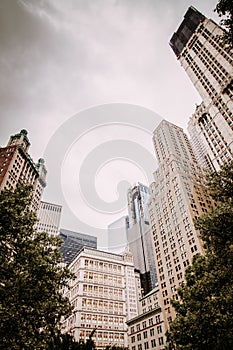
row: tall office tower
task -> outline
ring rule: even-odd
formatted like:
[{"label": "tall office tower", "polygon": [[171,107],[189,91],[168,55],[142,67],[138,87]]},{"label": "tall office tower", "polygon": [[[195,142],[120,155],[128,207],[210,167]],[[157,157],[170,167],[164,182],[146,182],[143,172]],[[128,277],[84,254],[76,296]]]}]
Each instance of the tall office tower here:
[{"label": "tall office tower", "polygon": [[158,286],[151,291],[139,300],[139,312],[137,316],[127,321],[128,328],[129,346],[129,350],[142,350],[146,349],[163,350],[165,349],[165,330],[163,318],[163,315],[159,298],[161,297],[159,291]]},{"label": "tall office tower", "polygon": [[74,306],[74,312],[63,324],[62,330],[72,332],[76,340],[80,339],[87,340],[91,332],[96,329],[93,337],[97,350],[104,349],[108,346],[116,345],[122,347],[127,347],[128,343],[126,321],[138,314],[138,300],[140,296],[140,285],[139,276],[135,275],[132,255],[127,251],[120,255],[84,247],[69,266],[70,270],[78,277],[70,282],[71,289],[64,290],[64,295],[68,296],[71,302]]},{"label": "tall office tower", "polygon": [[200,95],[202,99],[202,103],[197,107],[195,112],[190,118],[188,130],[191,136],[195,154],[197,154],[200,164],[205,167],[218,169],[225,162],[233,159],[233,57],[232,55],[233,51],[229,46],[224,46],[221,37],[223,33],[223,29],[211,20],[207,18],[191,6],[186,13],[182,22],[177,31],[173,35],[170,41],[170,45],[177,57],[181,65],[185,70]]},{"label": "tall office tower", "polygon": [[122,216],[120,218],[108,225],[108,236],[107,247],[109,251],[114,252],[122,252],[127,245],[127,234],[128,220],[128,216]]},{"label": "tall office tower", "polygon": [[85,234],[72,231],[65,229],[60,229],[59,237],[60,235],[60,237],[63,241],[60,251],[62,253],[64,261],[66,264],[70,264],[82,249],[84,247],[88,247],[97,249],[97,237]]},{"label": "tall office tower", "polygon": [[157,274],[161,298],[165,324],[166,328],[176,313],[170,304],[170,299],[178,299],[177,288],[184,279],[185,268],[192,263],[193,256],[198,253],[203,253],[203,248],[197,231],[194,226],[194,219],[206,212],[212,207],[212,203],[202,183],[200,170],[192,150],[189,140],[181,128],[163,120],[155,130],[153,137],[155,149],[159,164],[159,168],[155,171],[154,176],[155,181],[151,184],[151,190],[152,194],[149,203],[149,210],[151,230],[153,238]]},{"label": "tall office tower", "polygon": [[14,189],[18,183],[30,184],[33,188],[33,198],[31,208],[36,211],[39,209],[40,201],[43,191],[46,185],[46,170],[43,159],[39,159],[37,164],[34,163],[28,152],[29,147],[30,143],[28,139],[26,130],[21,130],[18,134],[11,136],[8,143],[6,147],[0,148],[0,189]]},{"label": "tall office tower", "polygon": [[36,225],[36,229],[39,231],[45,231],[52,235],[58,235],[61,216],[62,206],[60,205],[50,203],[42,201],[40,203],[39,211],[38,209],[37,215],[39,220]]},{"label": "tall office tower", "polygon": [[127,198],[128,202],[128,216],[127,239],[129,248],[133,256],[135,267],[140,270],[141,284],[145,295],[154,288],[157,282],[157,276],[156,272],[154,255],[149,222],[148,211],[147,204],[150,197],[149,188],[139,183],[138,185],[133,187],[128,190]]}]

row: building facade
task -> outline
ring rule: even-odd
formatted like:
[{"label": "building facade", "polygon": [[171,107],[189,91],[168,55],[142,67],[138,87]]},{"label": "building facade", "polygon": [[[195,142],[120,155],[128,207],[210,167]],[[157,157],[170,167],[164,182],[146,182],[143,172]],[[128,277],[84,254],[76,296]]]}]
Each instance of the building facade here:
[{"label": "building facade", "polygon": [[134,186],[128,190],[127,196],[128,202],[127,239],[129,248],[133,256],[135,267],[140,270],[141,284],[145,295],[154,288],[157,282],[157,277],[154,258],[154,254],[149,222],[148,208],[147,207],[150,196],[149,188],[139,183],[138,185]]},{"label": "building facade", "polygon": [[37,213],[38,219],[39,220],[36,225],[36,229],[39,231],[45,231],[49,233],[51,235],[58,235],[61,216],[62,206],[60,205],[50,203],[42,201],[41,200],[39,209]]},{"label": "building facade", "polygon": [[120,218],[108,225],[107,247],[109,251],[118,253],[123,251],[127,245],[127,234],[128,220],[128,216],[122,216]]},{"label": "building facade", "polygon": [[186,13],[183,20],[176,33],[174,33],[170,41],[170,45],[177,57],[181,65],[189,77],[202,99],[202,103],[196,109],[189,122],[188,130],[190,134],[194,151],[201,166],[218,170],[222,164],[233,159],[233,51],[231,47],[223,44],[223,40],[221,36],[223,33],[223,29],[210,19],[207,18],[191,6]]},{"label": "building facade", "polygon": [[71,289],[63,291],[69,298],[74,307],[73,315],[63,323],[63,330],[72,332],[76,340],[82,339],[86,341],[94,329],[96,330],[93,336],[94,341],[97,349],[104,349],[108,346],[112,346],[116,344],[122,347],[127,347],[128,343],[126,321],[136,316],[138,312],[138,300],[140,296],[140,284],[139,275],[134,270],[132,255],[127,251],[120,255],[84,247],[82,250],[69,266],[70,270],[76,275],[76,279],[71,282]]},{"label": "building facade", "polygon": [[84,248],[82,247],[88,247],[92,248],[97,249],[97,237],[81,233],[76,232],[61,228],[63,229],[60,229],[59,235],[63,242],[61,246],[60,251],[62,253],[64,261],[66,264],[70,264],[81,250]]},{"label": "building facade", "polygon": [[34,211],[38,211],[43,191],[46,185],[46,170],[43,159],[39,159],[37,164],[34,163],[28,152],[30,145],[27,135],[27,130],[21,130],[18,134],[11,136],[8,143],[6,147],[0,148],[0,189],[15,189],[18,183],[27,184],[32,185],[33,191],[33,197],[31,207]]},{"label": "building facade", "polygon": [[160,350],[165,350],[165,330],[162,310],[160,304],[160,295],[158,287],[156,287],[146,295],[142,297],[139,301],[139,314],[135,317],[127,322],[128,327],[129,345],[129,350],[145,350],[149,349]]},{"label": "building facade", "polygon": [[176,314],[170,304],[170,299],[178,299],[177,289],[184,280],[184,273],[187,266],[192,263],[193,256],[198,253],[203,253],[203,248],[197,231],[194,226],[194,220],[207,211],[212,207],[213,203],[209,197],[202,183],[202,173],[192,150],[189,140],[181,128],[163,120],[155,130],[153,138],[155,149],[159,164],[159,168],[155,171],[154,176],[155,181],[151,184],[151,197],[149,203],[149,210],[151,230],[152,234],[159,288],[161,296],[161,304],[166,329]]}]

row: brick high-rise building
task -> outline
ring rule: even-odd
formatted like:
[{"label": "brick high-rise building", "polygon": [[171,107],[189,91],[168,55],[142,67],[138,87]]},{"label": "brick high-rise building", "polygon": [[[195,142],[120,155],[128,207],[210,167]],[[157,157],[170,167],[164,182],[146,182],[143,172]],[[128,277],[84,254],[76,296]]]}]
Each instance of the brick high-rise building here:
[{"label": "brick high-rise building", "polygon": [[170,41],[170,45],[182,66],[200,95],[202,99],[202,103],[198,106],[189,121],[188,131],[189,131],[193,148],[200,165],[207,168],[218,170],[222,164],[233,159],[233,51],[230,46],[224,45],[221,37],[223,33],[223,29],[212,20],[207,18],[191,6],[186,13],[183,20],[178,29],[173,35]]},{"label": "brick high-rise building", "polygon": [[44,189],[46,185],[46,170],[43,159],[39,159],[37,164],[35,164],[29,154],[28,151],[30,144],[28,139],[26,130],[21,130],[18,134],[11,136],[8,143],[6,147],[0,147],[0,190],[5,189],[14,189],[18,183],[28,184],[32,185],[33,189],[33,198],[31,206],[33,210],[37,211],[39,208],[41,197]]},{"label": "brick high-rise building", "polygon": [[175,315],[174,309],[170,306],[170,299],[178,299],[177,289],[184,280],[184,273],[187,266],[192,263],[193,256],[198,253],[203,253],[202,243],[194,226],[194,219],[208,211],[213,205],[201,181],[202,175],[192,150],[189,140],[181,128],[168,122],[163,120],[155,130],[153,139],[156,153],[159,164],[159,168],[155,171],[154,176],[155,181],[151,186],[151,190],[152,194],[149,203],[149,215],[154,248],[156,268],[158,278],[159,290],[161,294],[161,304],[166,329]]}]

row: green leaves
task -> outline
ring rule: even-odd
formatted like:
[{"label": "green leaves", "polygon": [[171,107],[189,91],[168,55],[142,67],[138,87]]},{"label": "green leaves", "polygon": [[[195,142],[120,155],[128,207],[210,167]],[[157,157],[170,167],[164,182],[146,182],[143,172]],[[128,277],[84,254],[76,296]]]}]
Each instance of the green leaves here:
[{"label": "green leaves", "polygon": [[0,349],[47,349],[47,343],[55,335],[60,334],[59,327],[59,322],[62,316],[67,317],[71,311],[71,306],[68,300],[61,295],[61,288],[67,284],[68,280],[72,276],[68,269],[61,267],[62,258],[59,251],[60,241],[57,237],[50,237],[46,232],[40,233],[35,231],[34,226],[37,220],[36,215],[30,211],[31,197],[31,187],[20,186],[13,192],[8,190],[0,192],[0,301]]}]

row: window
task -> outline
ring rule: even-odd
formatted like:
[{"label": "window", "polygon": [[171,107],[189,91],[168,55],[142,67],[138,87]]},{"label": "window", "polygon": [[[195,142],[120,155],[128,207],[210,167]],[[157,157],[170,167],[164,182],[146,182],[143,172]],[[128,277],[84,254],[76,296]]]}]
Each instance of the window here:
[{"label": "window", "polygon": [[[151,344],[152,348],[156,347],[156,340],[154,338],[152,341],[151,339]],[[132,348],[132,350],[133,350],[133,349]]]},{"label": "window", "polygon": [[140,325],[139,323],[136,327],[137,331],[140,331]]},{"label": "window", "polygon": [[163,337],[161,337],[157,340],[159,341],[159,345],[163,345],[164,344]]},{"label": "window", "polygon": [[158,334],[162,333],[162,326],[160,325],[161,326],[157,326],[157,332]]},{"label": "window", "polygon": [[143,321],[142,323],[142,327],[145,328],[146,328],[146,321]]},{"label": "window", "polygon": [[138,346],[138,350],[142,350],[142,345],[140,343]]},{"label": "window", "polygon": [[149,343],[147,342],[144,343],[144,349],[146,349],[144,350],[149,349]]},{"label": "window", "polygon": [[135,336],[132,336],[131,338],[131,342],[134,343],[135,341]]},{"label": "window", "polygon": [[137,340],[140,341],[141,339],[141,334],[139,334],[141,333],[137,334]]},{"label": "window", "polygon": [[132,326],[131,329],[131,333],[134,333],[134,326]]},{"label": "window", "polygon": [[151,329],[150,330],[150,336],[154,336],[154,328],[153,328]]},{"label": "window", "polygon": [[144,331],[143,334],[144,339],[147,338],[147,331]]}]

